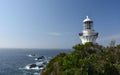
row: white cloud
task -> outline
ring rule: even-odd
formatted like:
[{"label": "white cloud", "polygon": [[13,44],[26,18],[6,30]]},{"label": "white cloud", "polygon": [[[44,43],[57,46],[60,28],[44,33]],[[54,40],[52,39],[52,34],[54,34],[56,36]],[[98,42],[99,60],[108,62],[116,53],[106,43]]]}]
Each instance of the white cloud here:
[{"label": "white cloud", "polygon": [[61,36],[63,34],[56,32],[52,32],[50,33],[49,34],[49,35],[56,36]]},{"label": "white cloud", "polygon": [[119,40],[120,38],[120,34],[115,34],[117,35],[112,35],[105,37],[101,38],[100,37],[98,41],[100,42],[104,42],[114,40]]}]

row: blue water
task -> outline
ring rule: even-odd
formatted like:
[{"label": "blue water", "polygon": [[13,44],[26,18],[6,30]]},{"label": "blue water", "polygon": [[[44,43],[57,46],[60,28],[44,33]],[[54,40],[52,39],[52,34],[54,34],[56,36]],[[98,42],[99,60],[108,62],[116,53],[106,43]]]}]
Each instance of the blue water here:
[{"label": "blue water", "polygon": [[71,50],[69,49],[64,49],[66,50],[60,49],[53,49],[55,50],[49,49],[0,49],[0,75],[35,75],[31,73],[28,73],[32,71],[24,71],[18,68],[22,68],[26,66],[28,64],[37,62],[33,59],[35,58],[31,58],[26,55],[32,54],[43,55],[49,57],[53,57],[62,52],[69,53],[67,52],[71,52]]}]

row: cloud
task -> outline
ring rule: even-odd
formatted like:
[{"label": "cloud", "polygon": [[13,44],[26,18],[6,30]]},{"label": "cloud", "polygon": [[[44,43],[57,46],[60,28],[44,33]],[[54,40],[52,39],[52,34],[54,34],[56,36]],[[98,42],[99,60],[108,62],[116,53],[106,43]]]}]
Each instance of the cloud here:
[{"label": "cloud", "polygon": [[117,35],[112,35],[104,37],[98,40],[100,42],[102,42],[114,40],[119,40],[120,38],[120,34],[115,34]]},{"label": "cloud", "polygon": [[49,35],[54,36],[61,36],[63,34],[56,32],[52,32],[50,33],[49,34]]}]

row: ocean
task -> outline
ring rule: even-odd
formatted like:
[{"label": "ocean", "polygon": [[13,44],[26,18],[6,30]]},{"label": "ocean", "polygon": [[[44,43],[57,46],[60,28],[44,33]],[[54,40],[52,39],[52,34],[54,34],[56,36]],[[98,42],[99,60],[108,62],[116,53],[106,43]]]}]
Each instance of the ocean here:
[{"label": "ocean", "polygon": [[60,53],[64,52],[67,53],[73,51],[70,49],[0,49],[0,75],[39,75],[40,70],[33,70],[35,69],[30,70],[26,70],[25,67],[26,65],[38,62],[39,61],[35,60],[35,57],[30,57],[27,55],[36,55],[40,56],[51,57],[51,58],[55,56]]}]

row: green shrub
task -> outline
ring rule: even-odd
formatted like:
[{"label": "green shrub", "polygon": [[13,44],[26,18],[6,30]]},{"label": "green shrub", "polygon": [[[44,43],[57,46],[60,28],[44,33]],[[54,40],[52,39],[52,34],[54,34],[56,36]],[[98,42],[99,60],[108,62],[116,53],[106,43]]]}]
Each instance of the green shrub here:
[{"label": "green shrub", "polygon": [[[120,45],[117,46],[112,48],[112,49],[108,47],[104,47],[100,45],[91,43],[87,43],[84,45],[79,44],[74,46],[73,47],[74,51],[68,54],[62,53],[61,53],[52,59],[48,65],[46,67],[44,71],[46,71],[41,75],[120,75]],[[57,65],[55,64],[58,63]]]}]

